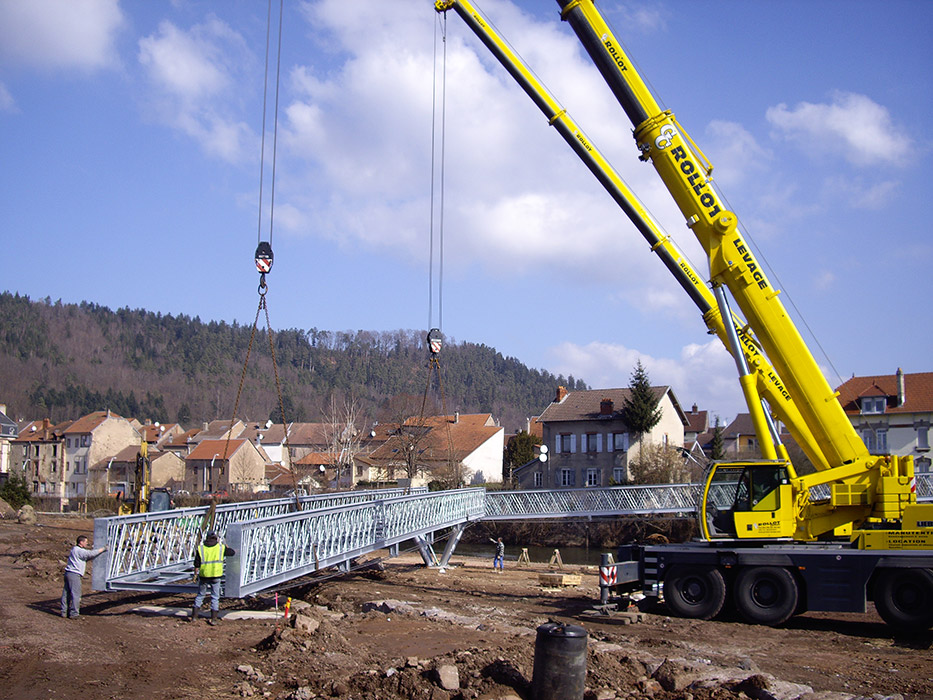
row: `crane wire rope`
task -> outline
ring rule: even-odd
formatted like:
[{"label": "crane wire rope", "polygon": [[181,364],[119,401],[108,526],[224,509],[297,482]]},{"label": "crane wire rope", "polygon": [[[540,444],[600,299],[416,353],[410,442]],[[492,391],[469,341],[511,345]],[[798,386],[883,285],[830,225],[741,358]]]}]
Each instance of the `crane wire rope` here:
[{"label": "crane wire rope", "polygon": [[[431,170],[428,303],[428,332],[426,340],[429,351],[426,381],[418,424],[419,429],[424,427],[428,396],[434,374],[436,374],[443,418],[446,428],[448,464],[459,488],[459,470],[452,466],[453,444],[447,410],[439,355],[443,342],[443,278],[446,123],[447,13],[440,13],[435,23],[432,89]],[[433,325],[434,302],[433,295],[435,281],[434,264],[435,222],[438,229],[438,274],[437,278],[438,300],[438,326]],[[440,96],[438,96],[438,38],[439,34],[441,47],[440,86]],[[438,111],[440,111],[440,124],[438,136]]]},{"label": "crane wire rope", "polygon": [[[258,242],[256,253],[256,266],[260,276],[258,291],[259,300],[252,328],[225,444],[220,473],[230,458],[230,441],[245,381],[248,364],[258,326],[260,313],[265,311],[266,329],[273,369],[276,393],[283,427],[284,455],[290,455],[289,433],[274,343],[274,334],[271,324],[266,296],[267,291],[266,274],[271,271],[273,256],[271,245],[274,223],[274,206],[280,78],[284,6],[284,0],[279,0],[279,8],[273,128],[272,170],[270,188],[269,241],[265,242],[261,240],[263,209],[262,203],[265,172],[265,143],[266,117],[268,109],[268,78],[269,70],[272,0],[268,0],[266,46],[264,73],[263,104],[260,167]],[[295,469],[289,468],[295,496],[295,510],[301,510]]]},{"label": "crane wire rope", "polygon": [[[435,25],[432,91],[431,167],[429,257],[428,304],[428,328],[434,328],[433,322],[434,302],[433,295],[435,284],[434,266],[435,254],[435,223],[437,224],[438,254],[438,272],[437,281],[438,303],[438,330],[443,329],[443,286],[445,167],[446,139],[446,66],[447,34],[446,13],[442,13],[437,16]],[[442,45],[440,101],[440,146],[438,150],[438,34]]]}]

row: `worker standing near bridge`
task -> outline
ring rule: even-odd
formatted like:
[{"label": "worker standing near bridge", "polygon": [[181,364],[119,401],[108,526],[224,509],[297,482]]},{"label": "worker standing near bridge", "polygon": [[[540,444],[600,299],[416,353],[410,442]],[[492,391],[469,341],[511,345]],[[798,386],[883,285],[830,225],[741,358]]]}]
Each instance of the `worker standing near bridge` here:
[{"label": "worker standing near bridge", "polygon": [[75,619],[79,617],[82,591],[82,578],[86,571],[86,563],[96,558],[106,551],[107,547],[103,547],[95,550],[88,547],[88,536],[81,535],[77,537],[76,544],[71,550],[64,571],[64,582],[61,600],[61,617]]},{"label": "worker standing near bridge", "polygon": [[495,573],[502,573],[504,566],[504,560],[505,546],[501,536],[495,540],[490,539],[490,541],[495,543],[496,547],[493,565]]},{"label": "worker standing near bridge", "polygon": [[219,541],[218,535],[214,531],[210,531],[197,549],[194,560],[194,567],[198,576],[199,584],[199,589],[192,608],[190,622],[194,622],[197,618],[205,597],[210,594],[211,615],[209,625],[215,625],[218,619],[221,584],[223,579],[224,557],[234,555],[235,551]]}]

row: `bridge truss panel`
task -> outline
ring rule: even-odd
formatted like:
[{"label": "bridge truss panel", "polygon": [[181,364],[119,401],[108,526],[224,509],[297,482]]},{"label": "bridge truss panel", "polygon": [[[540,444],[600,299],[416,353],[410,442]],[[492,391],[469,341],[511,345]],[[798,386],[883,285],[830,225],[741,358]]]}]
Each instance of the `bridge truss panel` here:
[{"label": "bridge truss panel", "polygon": [[[282,498],[217,505],[212,523],[206,523],[205,519],[209,512],[209,506],[95,519],[94,532],[95,543],[105,543],[109,552],[94,561],[92,580],[94,590],[189,590],[191,586],[192,570],[195,548],[205,528],[213,529],[222,539],[231,523],[250,521],[285,515],[295,511],[296,498]],[[388,489],[318,494],[299,497],[298,502],[303,512],[334,507],[343,507],[383,499],[428,492],[426,488],[410,489]]]},{"label": "bridge truss panel", "polygon": [[483,517],[485,506],[485,491],[481,489],[463,489],[364,503],[348,507],[324,509],[231,524],[227,532],[227,544],[238,551],[230,560],[225,577],[225,596],[242,597],[334,565],[348,565],[351,560],[364,554],[396,545],[403,541]]}]

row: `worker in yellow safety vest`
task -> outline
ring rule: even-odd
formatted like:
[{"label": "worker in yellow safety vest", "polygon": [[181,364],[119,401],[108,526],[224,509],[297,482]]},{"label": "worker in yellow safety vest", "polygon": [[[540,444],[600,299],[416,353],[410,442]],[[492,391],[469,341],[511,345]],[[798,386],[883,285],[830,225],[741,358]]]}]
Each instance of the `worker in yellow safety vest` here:
[{"label": "worker in yellow safety vest", "polygon": [[190,619],[191,623],[196,620],[205,597],[210,593],[211,603],[211,615],[209,625],[215,625],[218,620],[220,594],[224,568],[224,557],[234,555],[235,551],[221,543],[216,532],[210,530],[202,543],[198,546],[194,559],[194,568],[198,577],[199,589],[193,605]]}]

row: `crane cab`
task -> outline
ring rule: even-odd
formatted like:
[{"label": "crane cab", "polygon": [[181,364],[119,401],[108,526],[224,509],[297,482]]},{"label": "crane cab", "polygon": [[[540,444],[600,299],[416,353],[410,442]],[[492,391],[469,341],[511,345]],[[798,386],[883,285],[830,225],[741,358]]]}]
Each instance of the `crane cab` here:
[{"label": "crane cab", "polygon": [[789,464],[781,460],[760,461],[715,463],[707,473],[700,508],[700,527],[704,540],[735,539],[788,538],[793,537],[796,527]]}]

